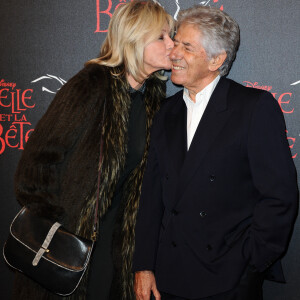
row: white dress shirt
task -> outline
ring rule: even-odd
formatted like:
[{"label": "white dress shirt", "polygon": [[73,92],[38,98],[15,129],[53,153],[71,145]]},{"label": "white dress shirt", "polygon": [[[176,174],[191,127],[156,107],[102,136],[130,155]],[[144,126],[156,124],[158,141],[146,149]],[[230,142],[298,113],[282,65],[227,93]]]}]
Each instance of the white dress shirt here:
[{"label": "white dress shirt", "polygon": [[202,90],[198,93],[197,93],[195,98],[195,102],[192,101],[186,88],[184,88],[183,97],[187,107],[187,150],[190,146],[197,128],[204,112],[211,96],[218,82],[219,82],[220,76],[218,75],[213,81]]}]

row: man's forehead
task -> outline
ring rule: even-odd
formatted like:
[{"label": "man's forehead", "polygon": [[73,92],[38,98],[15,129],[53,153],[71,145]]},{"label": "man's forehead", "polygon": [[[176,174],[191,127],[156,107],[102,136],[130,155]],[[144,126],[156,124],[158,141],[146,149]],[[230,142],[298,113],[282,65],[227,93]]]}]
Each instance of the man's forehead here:
[{"label": "man's forehead", "polygon": [[174,38],[175,41],[185,44],[196,45],[201,45],[201,36],[202,36],[201,32],[195,25],[191,24],[182,24],[177,30],[177,31]]}]

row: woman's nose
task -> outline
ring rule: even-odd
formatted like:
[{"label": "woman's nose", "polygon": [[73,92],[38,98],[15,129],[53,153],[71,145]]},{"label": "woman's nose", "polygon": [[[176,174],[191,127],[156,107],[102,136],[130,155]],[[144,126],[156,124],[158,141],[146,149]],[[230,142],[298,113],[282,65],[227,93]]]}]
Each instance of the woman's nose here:
[{"label": "woman's nose", "polygon": [[169,37],[168,36],[167,43],[167,49],[173,49],[174,45],[174,44],[173,40]]}]

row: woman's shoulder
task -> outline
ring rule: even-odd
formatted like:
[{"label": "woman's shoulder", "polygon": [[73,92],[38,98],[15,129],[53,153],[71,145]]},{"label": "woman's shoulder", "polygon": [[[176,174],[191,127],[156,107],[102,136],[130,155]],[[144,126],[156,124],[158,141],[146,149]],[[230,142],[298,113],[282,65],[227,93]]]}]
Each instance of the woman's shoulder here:
[{"label": "woman's shoulder", "polygon": [[68,83],[73,85],[77,85],[80,87],[84,87],[85,85],[90,88],[94,86],[95,87],[104,86],[109,83],[108,82],[110,75],[109,68],[95,63],[94,63],[86,65],[83,69],[82,69],[68,81]]},{"label": "woman's shoulder", "polygon": [[96,64],[87,65],[65,83],[56,95],[55,99],[52,103],[54,104],[58,102],[61,104],[65,103],[70,105],[74,108],[73,104],[77,103],[81,106],[85,106],[89,104],[93,103],[97,100],[100,95],[104,95],[109,92],[110,82],[111,74],[110,76],[109,68],[107,67]]},{"label": "woman's shoulder", "polygon": [[98,105],[109,91],[109,71],[107,67],[102,66],[95,64],[91,64],[86,66],[65,83],[60,89],[55,96],[42,119],[45,120],[51,119],[59,114],[63,114],[66,118],[70,118],[76,115],[89,115],[91,111]]},{"label": "woman's shoulder", "polygon": [[85,67],[78,73],[82,72],[87,75],[90,76],[100,77],[104,75],[110,74],[110,68],[106,66],[95,63],[92,63],[85,65]]}]

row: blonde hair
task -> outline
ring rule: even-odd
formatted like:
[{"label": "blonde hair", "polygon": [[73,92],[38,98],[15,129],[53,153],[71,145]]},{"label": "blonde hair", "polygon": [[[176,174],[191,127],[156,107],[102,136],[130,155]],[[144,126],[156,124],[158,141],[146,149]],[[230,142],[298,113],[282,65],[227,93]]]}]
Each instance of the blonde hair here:
[{"label": "blonde hair", "polygon": [[[144,49],[146,45],[155,40],[161,35],[162,29],[167,22],[173,34],[174,20],[164,9],[160,4],[152,1],[133,1],[119,6],[119,7],[114,13],[110,21],[107,35],[102,45],[99,57],[88,61],[87,64],[94,63],[111,67],[117,67],[121,66],[121,71],[117,74],[112,75],[119,76],[127,72],[137,81],[140,81],[144,72],[143,57]],[[155,75],[160,78],[162,78],[158,71]]]}]

